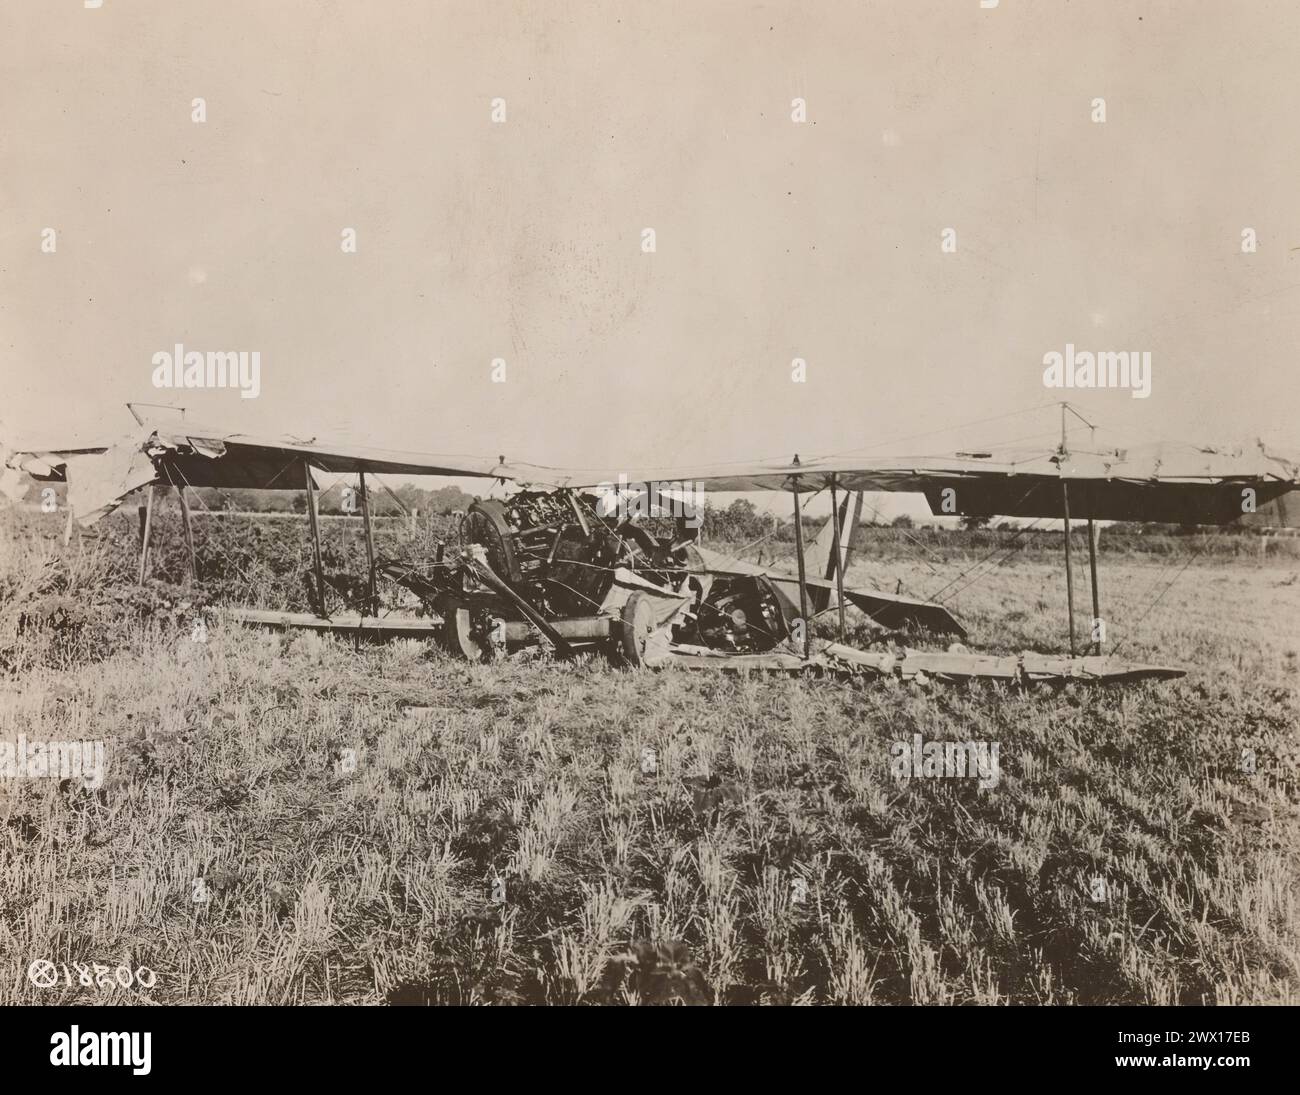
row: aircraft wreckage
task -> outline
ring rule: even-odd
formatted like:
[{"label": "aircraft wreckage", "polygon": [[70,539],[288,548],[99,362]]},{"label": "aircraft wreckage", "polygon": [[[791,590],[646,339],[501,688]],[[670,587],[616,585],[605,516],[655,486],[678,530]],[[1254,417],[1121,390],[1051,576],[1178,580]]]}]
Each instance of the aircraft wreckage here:
[{"label": "aircraft wreckage", "polygon": [[[899,459],[833,457],[616,473],[566,470],[478,457],[436,455],[225,432],[178,421],[148,422],[138,415],[139,429],[113,445],[3,454],[7,473],[68,482],[68,502],[81,524],[92,524],[139,487],[176,486],[193,559],[186,487],[236,487],[304,490],[314,551],[312,613],[230,610],[242,622],[375,635],[434,635],[459,656],[483,662],[541,643],[561,658],[597,651],[628,667],[672,666],[924,681],[1105,682],[1177,678],[1183,669],[1117,661],[1093,642],[1091,656],[1077,654],[1069,537],[1065,536],[1071,655],[979,655],[956,643],[943,652],[901,646],[900,633],[966,637],[961,624],[940,603],[844,585],[848,551],[865,491],[922,492],[936,514],[1049,518],[1095,520],[1223,524],[1300,486],[1300,467],[1257,444],[1230,450],[1165,444],[1112,452],[1070,452],[1065,440],[1054,450],[961,453]],[[451,541],[438,544],[431,559],[386,559],[375,556],[367,479],[382,474],[484,478],[517,488],[508,498],[475,501]],[[784,490],[792,494],[798,574],[780,573],[707,549],[681,509],[680,485],[711,491]],[[315,474],[357,474],[368,561],[363,595],[340,614],[328,605],[330,591],[343,588],[322,569]],[[831,518],[811,544],[804,544],[800,502],[822,489],[831,492]],[[377,589],[381,576],[408,591],[423,604],[424,618],[383,612]],[[847,605],[863,613],[881,649],[863,650],[845,643]],[[839,642],[814,636],[809,621],[836,610]],[[672,535],[654,535],[637,514],[676,513]],[[1088,535],[1094,619],[1100,618],[1094,536]],[[638,484],[629,507],[626,491],[610,493],[614,482]]]}]

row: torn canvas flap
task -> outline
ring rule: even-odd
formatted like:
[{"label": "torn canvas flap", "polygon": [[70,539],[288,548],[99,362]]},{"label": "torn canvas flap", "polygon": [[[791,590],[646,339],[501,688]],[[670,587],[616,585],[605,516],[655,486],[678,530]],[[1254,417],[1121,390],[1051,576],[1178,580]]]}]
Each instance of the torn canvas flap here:
[{"label": "torn canvas flap", "polygon": [[620,567],[615,570],[614,581],[600,608],[601,612],[617,615],[634,591],[648,594],[652,606],[654,625],[658,629],[675,620],[684,609],[689,606],[693,598],[690,593],[680,593],[648,581],[627,568]]},{"label": "torn canvas flap", "polygon": [[2,423],[0,423],[0,493],[15,503],[21,502],[29,487],[20,471],[19,458],[21,454],[15,452],[6,445],[5,438],[7,431]]},{"label": "torn canvas flap", "polygon": [[5,445],[2,437],[0,437],[0,493],[15,503],[21,502],[29,487],[20,470],[20,466],[17,459],[20,454],[16,454]]},{"label": "torn canvas flap", "polygon": [[99,454],[70,457],[68,461],[68,502],[80,524],[87,527],[114,510],[129,493],[158,479],[157,468],[138,437],[133,437]]},{"label": "torn canvas flap", "polygon": [[220,438],[211,438],[188,435],[187,439],[194,452],[202,456],[212,459],[219,459],[226,455],[226,444]]},{"label": "torn canvas flap", "polygon": [[0,493],[15,503],[21,502],[27,494],[30,486],[21,471],[0,461]]},{"label": "torn canvas flap", "polygon": [[680,620],[694,599],[689,592],[677,592],[649,581],[624,566],[614,570],[614,579],[600,606],[600,612],[619,618],[632,594],[640,593],[651,608],[652,627],[646,639],[645,648],[641,656],[642,665],[653,666],[662,664],[669,658],[671,645],[670,632],[672,625]]}]

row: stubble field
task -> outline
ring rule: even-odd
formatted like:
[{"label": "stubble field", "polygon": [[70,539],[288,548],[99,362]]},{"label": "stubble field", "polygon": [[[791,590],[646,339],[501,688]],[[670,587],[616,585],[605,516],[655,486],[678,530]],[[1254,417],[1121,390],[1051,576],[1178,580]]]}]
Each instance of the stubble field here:
[{"label": "stubble field", "polygon": [[[358,648],[346,640],[255,631],[215,618],[196,641],[197,595],[132,591],[131,554],[111,544],[67,548],[0,513],[0,739],[105,741],[108,778],[94,793],[56,779],[0,779],[0,1003],[1016,1003],[1296,1003],[1300,982],[1297,901],[1300,615],[1297,560],[1152,559],[1102,551],[1103,616],[1126,657],[1189,667],[1185,680],[1132,687],[1013,692],[993,687],[913,687],[614,669],[596,660],[560,665],[533,657],[474,667],[413,640]],[[952,601],[980,650],[1061,650],[1065,644],[1063,578],[1057,560],[1012,559]],[[1001,778],[985,791],[973,779],[894,779],[889,746],[913,738],[998,742]],[[962,571],[962,561],[861,563],[852,579],[925,592]],[[30,967],[53,962],[52,985],[33,984]]]}]

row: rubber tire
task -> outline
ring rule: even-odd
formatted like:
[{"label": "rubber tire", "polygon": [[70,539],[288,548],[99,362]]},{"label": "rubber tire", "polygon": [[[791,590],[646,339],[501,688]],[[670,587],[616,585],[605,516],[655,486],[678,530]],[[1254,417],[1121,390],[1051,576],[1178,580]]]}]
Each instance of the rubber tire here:
[{"label": "rubber tire", "polygon": [[618,647],[622,662],[633,668],[641,668],[644,664],[644,657],[648,642],[655,629],[653,608],[649,596],[640,592],[633,592],[623,607],[621,614],[622,627]]},{"label": "rubber tire", "polygon": [[471,618],[469,610],[457,602],[452,602],[446,605],[442,635],[445,646],[452,654],[472,662],[480,663],[489,660],[489,652],[471,634]]}]

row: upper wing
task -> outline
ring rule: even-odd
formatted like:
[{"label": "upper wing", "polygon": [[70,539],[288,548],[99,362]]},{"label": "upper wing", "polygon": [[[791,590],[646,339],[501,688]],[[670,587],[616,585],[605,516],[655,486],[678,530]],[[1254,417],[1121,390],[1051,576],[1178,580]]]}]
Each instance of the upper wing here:
[{"label": "upper wing", "polygon": [[315,438],[273,437],[215,431],[183,423],[165,427],[151,426],[146,437],[137,435],[137,444],[148,452],[161,471],[170,470],[192,486],[237,487],[268,489],[303,489],[304,483],[303,462],[328,473],[364,472],[398,474],[514,478],[512,471],[497,460],[482,457],[428,453],[343,444]]},{"label": "upper wing", "polygon": [[[1126,450],[1060,453],[1040,450],[973,451],[910,457],[839,456],[742,464],[650,469],[621,473],[625,482],[689,483],[707,491],[790,490],[797,483],[802,490],[817,490],[833,483],[843,490],[923,493],[935,514],[1058,518],[1064,516],[1065,485],[1071,516],[1130,521],[1211,524],[1227,523],[1300,487],[1300,461],[1270,451],[1260,442],[1230,448],[1159,442]],[[591,486],[618,478],[607,473],[567,473],[565,485]]]},{"label": "upper wing", "polygon": [[306,464],[333,473],[363,472],[496,478],[545,488],[607,486],[629,483],[684,484],[711,491],[819,489],[832,483],[847,491],[923,492],[935,514],[1062,518],[1067,486],[1071,516],[1113,520],[1225,524],[1300,488],[1300,461],[1267,450],[1261,442],[1229,448],[1161,443],[1125,450],[1061,453],[1040,450],[975,451],[923,456],[882,458],[847,455],[621,471],[561,469],[484,457],[395,450],[289,437],[264,437],[195,426],[184,421],[145,425],[108,448],[6,454],[7,466],[58,479],[70,468],[70,501],[79,520],[88,524],[115,507],[128,492],[150,481],[206,486],[302,489]]},{"label": "upper wing", "polygon": [[437,454],[350,445],[312,438],[274,437],[229,432],[184,422],[146,423],[113,445],[98,450],[65,457],[70,503],[79,522],[89,525],[114,509],[128,493],[152,481],[180,486],[276,489],[304,489],[307,466],[331,473],[378,473],[512,479],[517,482],[555,485],[560,474],[552,469],[476,456]]},{"label": "upper wing", "polygon": [[104,453],[109,445],[108,441],[87,439],[71,440],[49,445],[26,443],[24,447],[12,447],[23,443],[16,442],[5,424],[0,422],[0,492],[15,501],[21,501],[29,488],[25,476],[44,482],[65,482],[67,464],[72,457]]},{"label": "upper wing", "polygon": [[942,469],[923,488],[932,513],[1058,518],[1065,517],[1066,496],[1071,517],[1127,521],[1217,525],[1229,523],[1300,486],[1300,462],[1273,452],[1257,441],[1246,445],[1218,447],[1163,443],[1107,452],[1052,453],[1009,460],[982,473],[967,466],[958,470]]}]

